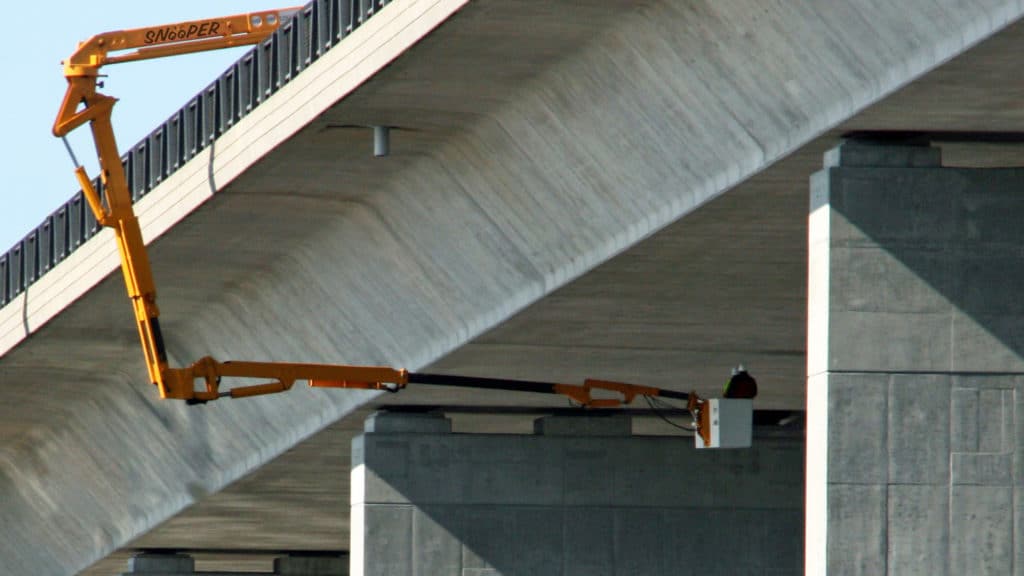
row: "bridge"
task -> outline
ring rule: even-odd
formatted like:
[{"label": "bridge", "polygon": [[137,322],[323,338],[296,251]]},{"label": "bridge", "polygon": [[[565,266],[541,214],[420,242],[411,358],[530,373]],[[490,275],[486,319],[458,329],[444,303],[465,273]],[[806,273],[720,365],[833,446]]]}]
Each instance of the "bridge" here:
[{"label": "bridge", "polygon": [[[715,395],[731,366],[742,360],[760,377],[759,410],[808,411],[807,510],[800,492],[781,503],[795,533],[809,527],[785,548],[812,574],[862,561],[895,572],[940,556],[954,566],[1021,569],[1019,452],[1020,359],[1013,294],[1000,289],[993,267],[1015,277],[1016,267],[982,264],[982,288],[946,290],[946,279],[959,271],[904,252],[906,236],[890,243],[867,214],[901,214],[909,232],[930,229],[924,214],[943,167],[1015,166],[1022,159],[1012,137],[1024,121],[1017,107],[1021,3],[908,0],[893,8],[868,2],[825,3],[526,2],[407,0],[380,3],[318,0],[125,154],[137,210],[151,252],[169,353],[177,366],[209,353],[221,359],[383,364],[438,372],[568,381],[602,377]],[[97,229],[78,195],[0,259],[0,478],[3,574],[112,574],[139,551],[190,551],[213,566],[259,566],[284,553],[348,554],[350,444],[374,410],[444,413],[457,433],[531,432],[534,419],[564,407],[540,396],[419,389],[384,398],[360,392],[295,390],[286,395],[192,406],[160,401],[146,379],[110,233]],[[911,178],[899,168],[927,168],[929,183],[909,186],[910,208],[832,208],[869,236],[850,244],[865,249],[874,238],[897,262],[871,260],[832,285],[815,274],[813,243],[808,293],[808,235],[839,251],[808,217],[809,176],[827,166],[857,172],[850,179]],[[945,404],[926,401],[903,435],[900,383],[865,381],[862,394],[837,379],[877,373],[959,378]],[[964,432],[942,446],[913,446],[909,438],[929,431],[961,404],[1004,410],[1000,433]],[[914,449],[926,455],[921,470],[975,451],[1003,475],[931,479],[903,456]],[[839,312],[862,312],[872,297],[894,307],[906,297],[910,311],[883,325]],[[956,511],[971,504],[996,531],[960,531]],[[669,433],[666,423],[635,414],[633,434]],[[389,155],[373,156],[373,127],[389,129]],[[896,333],[904,352],[876,351],[871,339]],[[842,544],[837,535],[879,535],[863,550]],[[863,296],[880,278],[894,278],[883,296]],[[997,191],[1013,188],[1013,170],[995,175]],[[793,439],[801,433],[776,426],[758,433]],[[924,513],[946,495],[943,519]],[[924,399],[932,395],[915,380],[905,389]],[[1007,218],[1007,199],[994,199],[988,205]],[[843,135],[870,134],[837,150]],[[935,321],[917,326],[910,315]]]}]

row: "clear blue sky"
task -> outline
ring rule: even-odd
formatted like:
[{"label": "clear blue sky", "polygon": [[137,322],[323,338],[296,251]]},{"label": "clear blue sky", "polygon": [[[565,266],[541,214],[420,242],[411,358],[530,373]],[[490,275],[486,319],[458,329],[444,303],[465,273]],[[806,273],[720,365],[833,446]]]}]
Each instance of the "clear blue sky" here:
[{"label": "clear blue sky", "polygon": [[[59,139],[52,136],[51,128],[66,87],[60,62],[73,51],[79,41],[101,32],[304,4],[303,0],[176,0],[169,2],[141,2],[137,0],[106,0],[101,3],[59,0],[19,3],[7,11],[6,48],[0,52],[0,63],[6,72],[5,89],[0,94],[3,128],[0,132],[0,175],[4,209],[0,211],[0,254],[5,251],[78,190],[70,160]],[[113,123],[121,151],[135,144],[247,51],[246,47],[106,67],[105,88],[100,91],[120,99],[114,110]],[[85,164],[91,176],[96,176],[96,164],[88,127],[82,127],[70,137],[79,160]]]}]

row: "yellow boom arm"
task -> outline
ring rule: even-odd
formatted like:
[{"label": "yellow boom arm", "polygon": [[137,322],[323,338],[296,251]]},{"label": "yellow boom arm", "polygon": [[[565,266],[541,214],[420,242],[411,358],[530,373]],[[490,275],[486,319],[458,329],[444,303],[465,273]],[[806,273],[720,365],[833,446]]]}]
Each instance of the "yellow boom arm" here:
[{"label": "yellow boom arm", "polygon": [[[169,368],[160,328],[155,286],[148,257],[134,210],[110,120],[115,98],[97,92],[99,71],[102,65],[260,43],[282,25],[282,20],[301,8],[291,8],[128,30],[103,33],[81,43],[76,51],[63,63],[68,87],[52,131],[60,138],[86,123],[90,123],[100,168],[104,192],[102,199],[82,166],[76,166],[76,176],[89,205],[100,225],[114,229],[118,243],[124,280],[132,302],[149,376],[163,398],[181,399],[191,402],[206,402],[222,397],[243,397],[282,392],[291,388],[296,380],[306,380],[311,386],[397,391],[412,383],[523,391],[564,395],[586,407],[611,407],[629,403],[638,396],[661,396],[689,401],[688,407],[700,424],[703,402],[696,395],[615,382],[588,380],[582,385],[560,384],[410,373],[386,367],[254,362],[219,362],[207,356],[185,368]],[[263,378],[267,383],[236,387],[220,393],[221,377]],[[602,390],[605,397],[593,398],[592,390]],[[197,380],[206,385],[196,390]]]},{"label": "yellow boom arm", "polygon": [[132,203],[111,123],[111,113],[117,99],[97,92],[97,79],[102,65],[259,43],[279,28],[284,18],[300,8],[292,8],[103,33],[80,43],[77,49],[63,64],[68,86],[53,128],[53,134],[61,138],[86,123],[90,123],[99,163],[105,198],[100,198],[82,166],[76,167],[76,176],[85,197],[99,224],[114,229],[120,251],[121,265],[129,297],[132,302],[150,379],[159,389],[162,398],[210,400],[217,397],[215,382],[206,392],[193,390],[194,381],[211,373],[209,361],[201,361],[185,369],[169,368],[160,328],[155,286],[147,253]]}]

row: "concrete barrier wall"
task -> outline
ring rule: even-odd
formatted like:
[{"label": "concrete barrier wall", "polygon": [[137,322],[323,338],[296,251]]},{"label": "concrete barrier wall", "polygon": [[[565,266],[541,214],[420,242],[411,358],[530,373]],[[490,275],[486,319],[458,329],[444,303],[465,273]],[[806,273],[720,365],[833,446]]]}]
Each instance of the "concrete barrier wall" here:
[{"label": "concrete barrier wall", "polygon": [[691,437],[630,437],[628,418],[582,417],[594,421],[585,426],[548,421],[548,432],[529,436],[417,432],[414,424],[397,432],[386,428],[355,438],[353,445],[351,574],[360,576],[438,574],[569,576],[628,574],[635,576],[771,574],[790,575],[802,571],[803,443],[800,437],[755,440],[753,449],[696,451]]}]

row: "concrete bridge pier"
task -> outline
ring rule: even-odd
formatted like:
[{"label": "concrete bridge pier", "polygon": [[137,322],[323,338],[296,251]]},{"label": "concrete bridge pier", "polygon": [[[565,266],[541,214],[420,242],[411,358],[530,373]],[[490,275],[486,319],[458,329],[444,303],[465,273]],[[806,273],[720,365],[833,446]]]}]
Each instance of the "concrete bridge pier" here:
[{"label": "concrete bridge pier", "polygon": [[1024,575],[1024,336],[1024,169],[943,168],[939,148],[847,142],[827,154],[824,169],[812,176],[809,245],[807,496],[806,574]]},{"label": "concrete bridge pier", "polygon": [[351,572],[352,576],[455,574],[480,576],[679,575],[798,574],[802,560],[802,438],[794,437],[758,438],[756,448],[743,450],[697,451],[690,436],[632,436],[630,418],[617,416],[548,417],[536,422],[534,435],[451,433],[449,421],[441,416],[379,414],[367,421],[365,434],[354,439],[352,453]]}]

